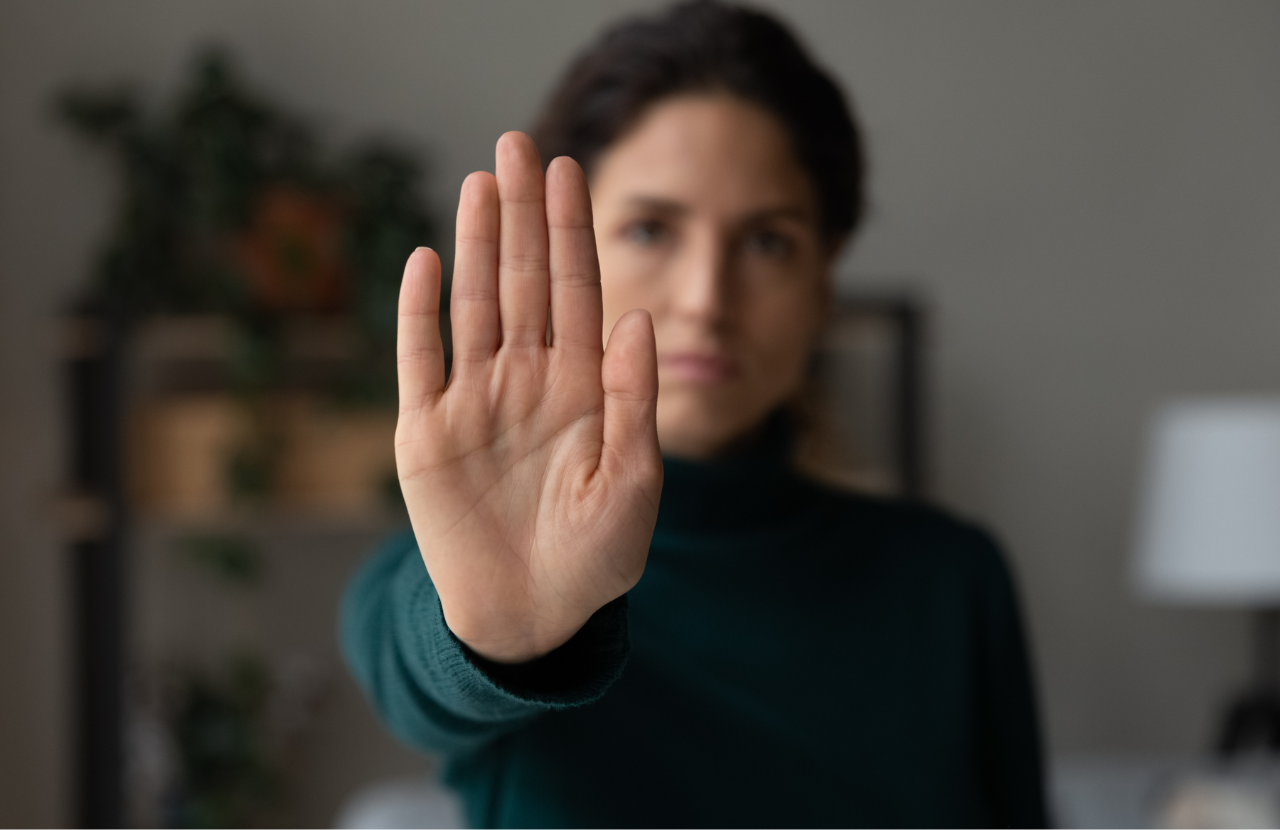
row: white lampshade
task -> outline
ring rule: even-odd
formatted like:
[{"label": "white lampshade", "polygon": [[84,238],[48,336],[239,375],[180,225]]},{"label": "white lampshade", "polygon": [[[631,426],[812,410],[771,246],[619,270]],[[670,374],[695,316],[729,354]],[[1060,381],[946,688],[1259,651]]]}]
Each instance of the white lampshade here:
[{"label": "white lampshade", "polygon": [[1157,416],[1152,433],[1139,518],[1134,576],[1138,591],[1148,598],[1173,602],[1230,605],[1280,605],[1280,398],[1188,401],[1167,406]]}]

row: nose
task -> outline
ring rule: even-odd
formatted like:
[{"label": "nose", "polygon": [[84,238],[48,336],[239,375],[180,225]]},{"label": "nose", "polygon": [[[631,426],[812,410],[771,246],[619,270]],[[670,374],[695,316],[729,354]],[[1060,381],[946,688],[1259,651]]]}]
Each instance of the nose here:
[{"label": "nose", "polygon": [[680,266],[676,269],[673,308],[679,316],[689,321],[716,327],[723,325],[729,317],[731,298],[730,245],[716,233],[705,232],[696,235],[685,248]]}]

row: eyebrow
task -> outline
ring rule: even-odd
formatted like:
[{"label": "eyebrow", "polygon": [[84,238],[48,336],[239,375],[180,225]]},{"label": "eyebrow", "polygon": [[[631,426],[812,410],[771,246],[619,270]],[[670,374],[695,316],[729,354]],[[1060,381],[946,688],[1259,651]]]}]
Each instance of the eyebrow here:
[{"label": "eyebrow", "polygon": [[[673,216],[683,215],[690,212],[690,208],[684,203],[661,197],[638,195],[631,197],[627,200],[631,206]],[[744,223],[752,223],[774,218],[789,218],[804,222],[814,221],[811,212],[801,207],[793,205],[780,205],[762,209],[744,217]]]},{"label": "eyebrow", "polygon": [[628,203],[633,207],[645,209],[664,214],[677,215],[688,213],[689,209],[686,205],[673,200],[657,197],[639,195],[628,198]]}]

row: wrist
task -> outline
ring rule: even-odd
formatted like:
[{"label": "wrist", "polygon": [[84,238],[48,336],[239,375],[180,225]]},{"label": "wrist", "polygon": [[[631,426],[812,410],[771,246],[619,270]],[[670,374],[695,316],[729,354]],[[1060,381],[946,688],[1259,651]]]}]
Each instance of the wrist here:
[{"label": "wrist", "polygon": [[446,609],[444,615],[446,624],[455,637],[475,654],[491,662],[508,665],[516,665],[530,662],[545,656],[569,641],[585,624],[586,618],[575,625],[557,626],[552,632],[527,630],[512,634],[485,631],[474,626],[455,625]]},{"label": "wrist", "polygon": [[512,644],[508,642],[488,642],[472,640],[459,636],[455,631],[455,636],[475,654],[491,662],[506,665],[518,665],[531,662],[545,656],[571,639],[572,633],[561,641],[549,645],[541,644]]},{"label": "wrist", "polygon": [[599,698],[620,675],[630,650],[627,628],[627,598],[625,594],[602,607],[565,643],[539,658],[516,664],[501,663],[488,659],[451,634],[467,661],[489,681],[503,691],[516,697],[558,707],[579,705]]}]

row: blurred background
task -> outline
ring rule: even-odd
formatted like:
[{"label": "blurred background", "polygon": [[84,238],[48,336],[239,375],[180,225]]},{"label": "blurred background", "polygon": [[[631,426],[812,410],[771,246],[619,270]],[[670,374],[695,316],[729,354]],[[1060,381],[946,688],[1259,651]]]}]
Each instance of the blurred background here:
[{"label": "blurred background", "polygon": [[[635,2],[226,2],[5,0],[0,3],[0,702],[0,825],[66,825],[83,821],[84,719],[119,707],[124,757],[96,759],[127,782],[129,821],[145,824],[332,824],[343,802],[363,787],[430,766],[381,730],[337,660],[335,605],[345,580],[372,544],[402,521],[393,486],[385,351],[399,263],[414,244],[435,244],[449,262],[456,191],[468,171],[492,168],[492,144],[504,130],[526,127],[568,58],[615,16],[655,4]],[[1032,641],[1048,749],[1056,768],[1122,777],[1151,759],[1199,758],[1213,747],[1225,703],[1251,681],[1250,607],[1227,602],[1201,607],[1143,601],[1130,580],[1149,423],[1170,398],[1280,393],[1280,5],[1270,2],[814,2],[771,2],[846,86],[870,140],[872,209],[867,226],[839,268],[842,293],[907,298],[922,315],[927,489],[940,502],[987,524],[1004,540],[1019,578]],[[121,620],[125,685],[118,701],[82,699],[85,676],[110,677],[111,626]],[[102,450],[100,411],[117,412],[118,450]],[[85,642],[106,662],[86,669]]]}]

